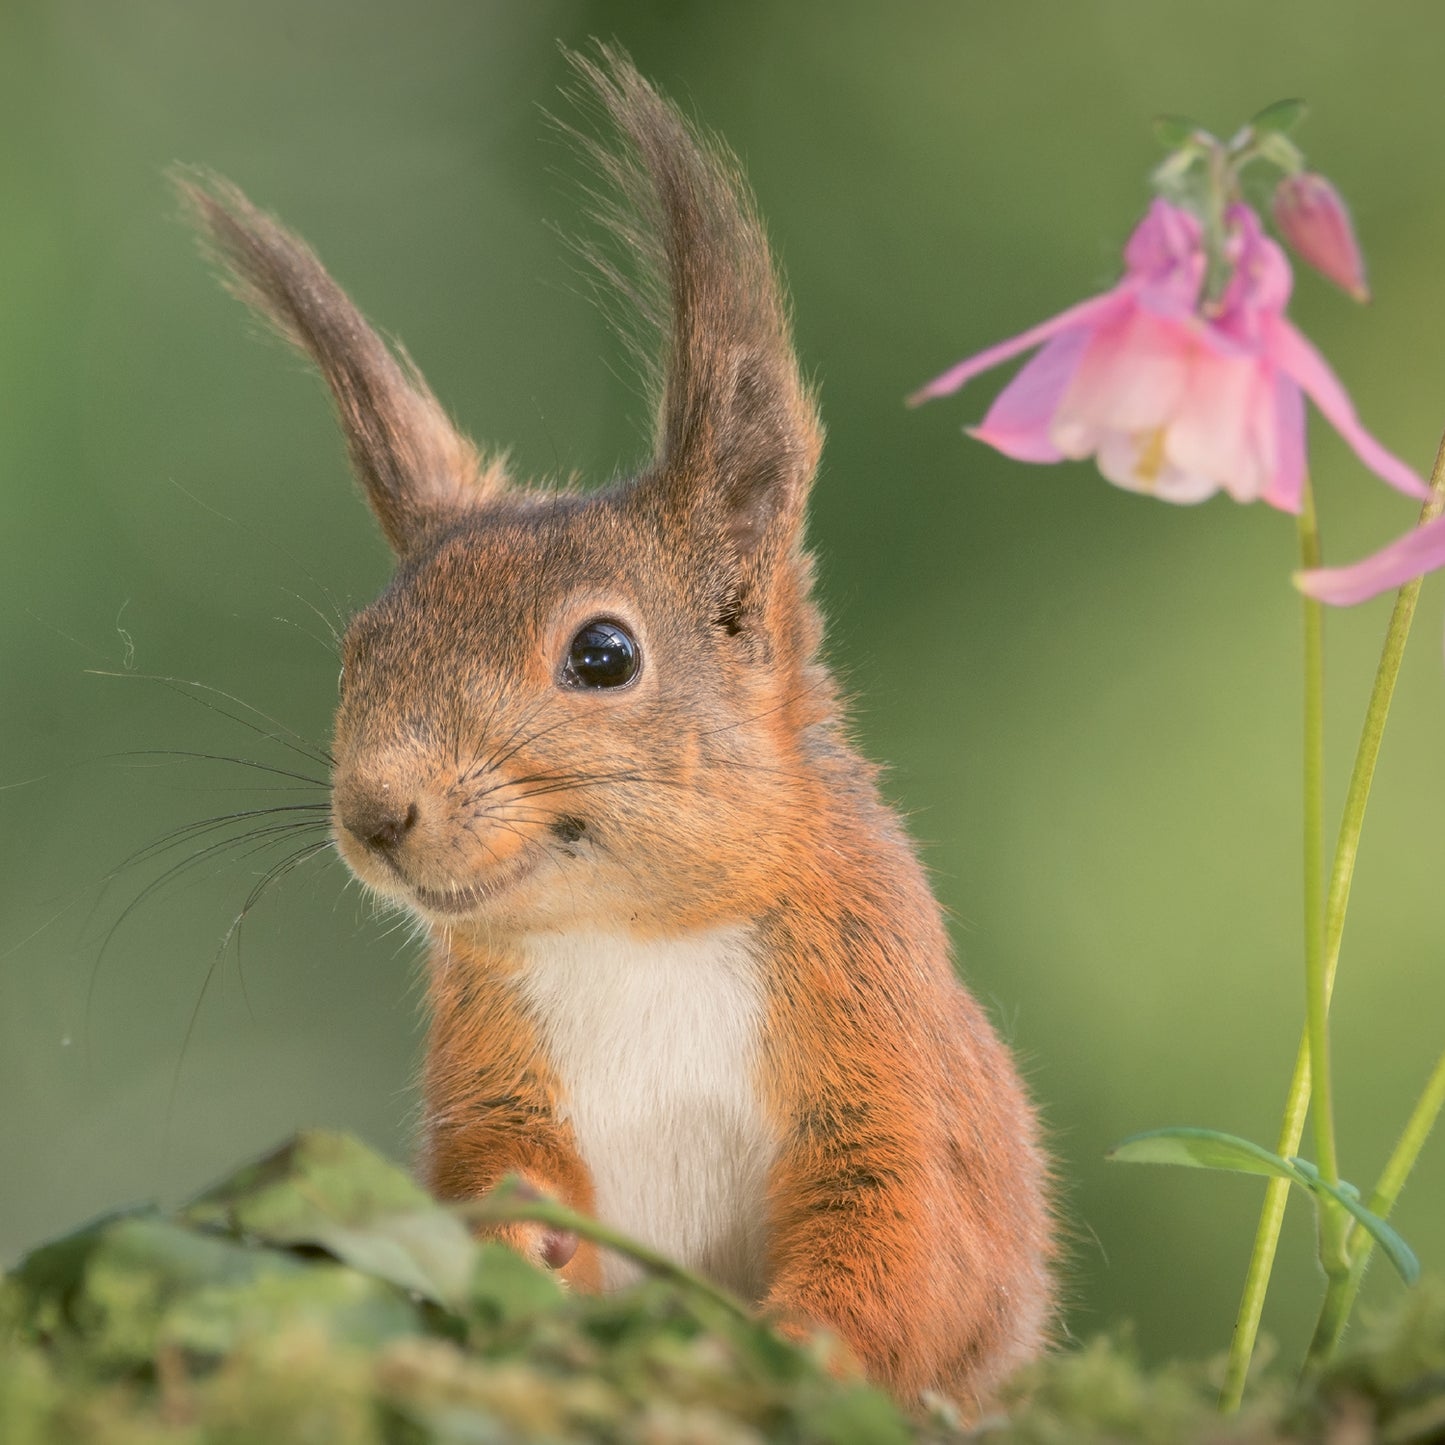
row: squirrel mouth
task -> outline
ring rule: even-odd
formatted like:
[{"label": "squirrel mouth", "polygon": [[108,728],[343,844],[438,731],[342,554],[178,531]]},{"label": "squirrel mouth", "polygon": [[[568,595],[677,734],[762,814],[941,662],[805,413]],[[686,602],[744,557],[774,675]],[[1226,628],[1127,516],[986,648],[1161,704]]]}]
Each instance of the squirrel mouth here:
[{"label": "squirrel mouth", "polygon": [[492,875],[460,887],[445,889],[430,889],[403,877],[401,881],[418,905],[427,913],[455,916],[470,913],[519,881],[532,870],[535,860],[523,854],[498,868]]}]

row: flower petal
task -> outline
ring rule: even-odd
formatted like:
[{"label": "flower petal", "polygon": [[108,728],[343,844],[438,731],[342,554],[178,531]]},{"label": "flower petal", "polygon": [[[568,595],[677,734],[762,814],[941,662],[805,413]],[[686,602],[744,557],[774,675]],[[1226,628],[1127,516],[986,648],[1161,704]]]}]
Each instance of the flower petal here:
[{"label": "flower petal", "polygon": [[1057,335],[1019,371],[992,404],[982,422],[967,433],[1017,460],[1033,462],[1058,462],[1064,457],[1050,437],[1050,423],[1091,336],[1090,328],[1082,327]]},{"label": "flower petal", "polygon": [[1414,529],[1373,554],[1350,566],[1315,569],[1296,573],[1294,579],[1299,590],[1318,600],[1335,605],[1349,605],[1397,587],[1445,564],[1445,515]]},{"label": "flower petal", "polygon": [[1412,469],[1382,446],[1360,423],[1346,391],[1328,365],[1307,339],[1282,316],[1262,317],[1265,354],[1283,371],[1299,384],[1365,465],[1397,490],[1419,499],[1428,495],[1428,487]]},{"label": "flower petal", "polygon": [[1218,483],[1209,476],[1183,471],[1165,459],[1158,435],[1109,431],[1098,439],[1096,462],[1102,476],[1121,488],[1178,504],[1192,504],[1205,500],[1218,490]]},{"label": "flower petal", "polygon": [[1259,386],[1269,384],[1257,361],[1243,358],[1224,358],[1202,350],[1193,355],[1188,381],[1165,435],[1165,454],[1169,464],[1182,473],[1211,477],[1237,501],[1253,501],[1262,489],[1264,475],[1249,440],[1248,427]]},{"label": "flower petal", "polygon": [[[1273,408],[1272,429],[1275,449],[1271,479],[1263,492],[1263,500],[1273,506],[1296,515],[1301,509],[1305,469],[1305,423],[1303,395],[1294,380],[1278,372],[1273,379]],[[1271,421],[1261,418],[1260,426],[1271,425]]]},{"label": "flower petal", "polygon": [[1257,214],[1247,205],[1235,204],[1228,208],[1226,220],[1230,233],[1228,249],[1234,269],[1221,301],[1216,321],[1229,329],[1239,329],[1248,335],[1253,318],[1268,313],[1279,315],[1285,311],[1292,291],[1293,277],[1287,256],[1277,243],[1265,235]]},{"label": "flower petal", "polygon": [[1128,283],[1121,283],[1120,287],[1078,303],[1044,322],[960,362],[908,397],[906,402],[911,406],[956,391],[975,376],[1074,327],[1100,325],[1129,298]]},{"label": "flower petal", "polygon": [[1194,311],[1205,270],[1205,258],[1200,244],[1201,228],[1197,219],[1187,210],[1156,198],[1126,243],[1124,254],[1128,274],[1146,283],[1151,291],[1167,295],[1186,311]]},{"label": "flower petal", "polygon": [[1161,470],[1152,488],[1152,494],[1161,500],[1178,505],[1195,505],[1212,497],[1219,489],[1218,481],[1204,474],[1188,472],[1167,462]]},{"label": "flower petal", "polygon": [[1084,440],[1106,430],[1131,432],[1151,431],[1167,425],[1183,399],[1188,383],[1192,348],[1187,330],[1133,307],[1119,319],[1095,330],[1061,402],[1052,428],[1055,443],[1064,454],[1077,457],[1093,449]]}]

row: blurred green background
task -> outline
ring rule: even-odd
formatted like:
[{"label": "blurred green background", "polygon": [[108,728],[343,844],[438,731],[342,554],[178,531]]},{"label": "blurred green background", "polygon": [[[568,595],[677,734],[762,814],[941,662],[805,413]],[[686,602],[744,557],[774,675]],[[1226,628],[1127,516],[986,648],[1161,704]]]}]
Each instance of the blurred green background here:
[{"label": "blurred green background", "polygon": [[[366,311],[405,342],[469,431],[512,448],[520,472],[604,475],[641,457],[645,408],[561,238],[583,228],[576,161],[543,118],[567,74],[556,43],[614,36],[661,85],[725,135],[744,160],[792,285],[801,357],[819,385],[830,438],[812,517],[834,658],[858,699],[857,730],[927,851],[969,978],[1020,1052],[1053,1134],[1069,1245],[1070,1329],[1084,1333],[1132,1317],[1148,1355],[1224,1347],[1260,1194],[1253,1181],[1106,1167],[1102,1151],[1124,1133],[1166,1123],[1212,1124],[1271,1142],[1298,1027],[1298,651],[1291,520],[1260,507],[1171,508],[1110,489],[1088,465],[1026,469],[963,437],[997,384],[909,413],[900,398],[946,364],[1113,282],[1119,246],[1145,203],[1154,113],[1185,112],[1226,133],[1269,100],[1300,94],[1314,107],[1299,140],[1353,201],[1377,295],[1367,311],[1301,276],[1294,314],[1333,360],[1380,438],[1425,469],[1445,416],[1445,143],[1438,75],[1445,14],[1433,4],[852,4],[378,3],[8,0],[0,17],[0,1260],[94,1212],[141,1197],[173,1198],[302,1124],[343,1126],[404,1157],[414,1115],[420,996],[417,941],[373,917],[336,862],[317,859],[270,891],[223,953],[220,941],[273,854],[217,854],[148,896],[160,865],[114,870],[172,827],[276,800],[246,769],[113,756],[170,747],[296,764],[286,749],[160,685],[90,669],[173,675],[226,690],[311,738],[325,740],[337,669],[317,615],[369,600],[389,560],[349,481],[320,387],[222,295],[175,216],[163,170],[176,159],[219,168],[309,238]],[[1445,709],[1440,586],[1429,584],[1378,777],[1337,994],[1337,1063],[1345,1171],[1369,1183],[1445,1035],[1440,875]],[[1350,559],[1404,528],[1414,513],[1311,422],[1328,555]],[[1329,618],[1331,808],[1337,806],[1388,604]],[[1317,1299],[1307,1218],[1295,1209],[1266,1325],[1294,1352]],[[1397,1217],[1430,1268],[1445,1269],[1445,1146],[1437,1139]]]}]

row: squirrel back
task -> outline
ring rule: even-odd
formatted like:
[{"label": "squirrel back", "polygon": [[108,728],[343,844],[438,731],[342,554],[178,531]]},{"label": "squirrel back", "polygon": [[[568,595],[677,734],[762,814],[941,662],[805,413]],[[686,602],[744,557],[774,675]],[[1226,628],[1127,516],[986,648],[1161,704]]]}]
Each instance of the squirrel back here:
[{"label": "squirrel back", "polygon": [[[624,139],[623,153],[594,152],[630,204],[614,221],[641,279],[611,269],[625,296],[662,330],[653,458],[633,476],[596,491],[526,489],[457,431],[411,364],[388,349],[302,243],[222,181],[182,183],[236,290],[316,362],[333,395],[354,469],[398,559],[390,587],[349,624],[335,731],[334,815],[336,844],[362,882],[424,920],[431,939],[422,1170],[443,1197],[475,1197],[510,1172],[715,1276],[801,1337],[821,1325],[839,1335],[867,1372],[906,1399],[934,1389],[976,1408],[1006,1370],[1041,1349],[1051,1312],[1051,1230],[1037,1125],[1008,1053],[953,972],[942,917],[909,841],[847,736],[821,645],[803,517],[823,434],[800,373],[765,237],[733,162],[699,137],[618,53],[573,63]],[[584,1289],[617,1286],[627,1271],[552,1231],[514,1226],[508,1241]]]}]

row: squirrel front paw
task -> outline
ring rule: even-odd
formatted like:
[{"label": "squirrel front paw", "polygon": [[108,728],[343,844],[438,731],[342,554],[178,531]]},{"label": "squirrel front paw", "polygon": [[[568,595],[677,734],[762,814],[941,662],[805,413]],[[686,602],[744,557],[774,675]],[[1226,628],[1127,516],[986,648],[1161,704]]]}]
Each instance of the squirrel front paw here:
[{"label": "squirrel front paw", "polygon": [[551,1270],[563,1270],[576,1255],[579,1241],[575,1231],[559,1229],[531,1222],[520,1222],[496,1227],[492,1235],[537,1266]]},{"label": "squirrel front paw", "polygon": [[[496,1239],[538,1267],[561,1273],[565,1282],[592,1288],[591,1271],[585,1259],[572,1268],[579,1256],[579,1237],[575,1231],[538,1222],[522,1220],[482,1227],[478,1232],[488,1238]],[[545,1188],[528,1175],[514,1176],[510,1185],[511,1197],[521,1200],[559,1202],[555,1193]]]}]

